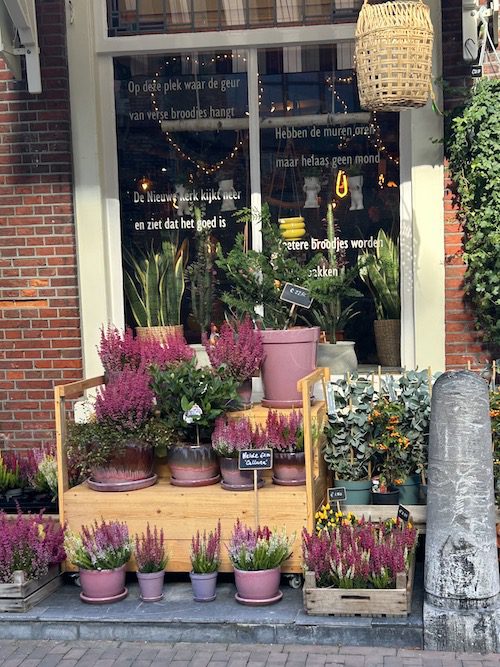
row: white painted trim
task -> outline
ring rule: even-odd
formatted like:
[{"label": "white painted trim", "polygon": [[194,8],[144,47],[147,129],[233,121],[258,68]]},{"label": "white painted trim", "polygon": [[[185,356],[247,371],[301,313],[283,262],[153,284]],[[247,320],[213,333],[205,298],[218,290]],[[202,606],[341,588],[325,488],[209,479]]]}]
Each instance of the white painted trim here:
[{"label": "white painted trim", "polygon": [[260,130],[259,107],[259,83],[257,49],[249,49],[247,55],[248,75],[247,73],[248,87],[249,131],[250,184],[251,194],[250,201],[250,205],[252,213],[252,248],[257,251],[262,251],[262,229],[260,216],[261,206],[261,183],[260,154]]}]

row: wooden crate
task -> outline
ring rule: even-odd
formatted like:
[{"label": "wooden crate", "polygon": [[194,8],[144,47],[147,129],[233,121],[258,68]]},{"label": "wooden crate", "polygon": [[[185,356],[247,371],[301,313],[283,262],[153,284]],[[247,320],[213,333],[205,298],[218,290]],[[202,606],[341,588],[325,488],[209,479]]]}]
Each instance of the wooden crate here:
[{"label": "wooden crate", "polygon": [[14,583],[8,583],[0,584],[0,612],[6,612],[11,611],[24,612],[30,609],[49,595],[61,585],[61,579],[58,566],[53,566],[49,571],[45,577],[35,580],[26,580],[24,572],[20,571],[14,572]]},{"label": "wooden crate", "polygon": [[[192,535],[199,529],[213,529],[220,517],[223,543],[227,543],[237,518],[252,526],[257,523],[279,528],[284,527],[288,533],[296,533],[292,557],[283,564],[282,571],[288,573],[302,573],[301,532],[304,525],[310,533],[314,528],[314,514],[324,501],[329,480],[326,465],[320,451],[321,440],[313,441],[311,423],[322,423],[326,418],[326,407],[324,401],[316,401],[312,406],[308,400],[303,409],[306,473],[306,484],[302,486],[280,486],[272,484],[271,471],[265,471],[265,486],[258,490],[258,506],[253,491],[237,492],[225,490],[218,484],[200,487],[180,487],[171,485],[168,465],[160,463],[156,469],[159,479],[155,485],[142,489],[124,492],[95,492],[85,484],[69,489],[65,444],[65,400],[79,398],[85,390],[100,385],[104,379],[100,377],[55,388],[56,411],[59,493],[59,514],[61,522],[65,522],[71,531],[80,532],[82,524],[88,524],[97,519],[126,521],[131,535],[144,531],[148,522],[164,530],[169,558],[166,569],[173,572],[188,572],[190,568],[190,544]],[[309,397],[311,385],[325,377],[329,369],[319,369],[299,382],[304,397]],[[259,405],[240,413],[258,423],[265,421],[268,410]],[[229,573],[233,569],[224,544],[221,551],[221,571]],[[136,570],[133,558],[128,565],[129,570]],[[66,563],[63,569],[74,570],[72,564]]]},{"label": "wooden crate", "polygon": [[410,612],[413,587],[414,571],[414,559],[407,577],[405,573],[397,574],[395,589],[353,589],[317,588],[314,572],[306,572],[303,590],[304,609],[308,615],[364,616],[407,616]]}]

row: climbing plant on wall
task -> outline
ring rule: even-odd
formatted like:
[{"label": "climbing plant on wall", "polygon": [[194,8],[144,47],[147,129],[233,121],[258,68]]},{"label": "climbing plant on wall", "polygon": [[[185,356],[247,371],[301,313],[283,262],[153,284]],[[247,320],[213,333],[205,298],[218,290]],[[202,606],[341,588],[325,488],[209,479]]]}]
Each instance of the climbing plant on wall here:
[{"label": "climbing plant on wall", "polygon": [[477,328],[483,330],[484,340],[494,344],[500,344],[500,134],[500,80],[483,79],[474,86],[461,114],[453,118],[449,150],[450,167],[457,187],[464,224],[464,260],[467,266],[465,277],[465,289],[473,305]]}]

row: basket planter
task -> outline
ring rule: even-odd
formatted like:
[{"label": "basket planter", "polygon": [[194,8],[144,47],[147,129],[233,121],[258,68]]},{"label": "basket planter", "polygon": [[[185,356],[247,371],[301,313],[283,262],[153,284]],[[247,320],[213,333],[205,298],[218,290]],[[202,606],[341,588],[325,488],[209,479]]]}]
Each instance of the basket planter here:
[{"label": "basket planter", "polygon": [[367,616],[407,616],[410,612],[413,586],[415,559],[413,559],[408,575],[401,573],[396,576],[396,587],[392,589],[354,589],[320,588],[316,587],[316,580],[313,572],[306,572],[304,581],[303,594],[303,600],[306,613],[310,615]]},{"label": "basket planter", "polygon": [[399,367],[401,363],[400,345],[401,329],[401,321],[398,319],[388,319],[384,320],[374,320],[374,329],[377,353],[378,359],[381,366]]},{"label": "basket planter", "polygon": [[420,0],[397,0],[371,5],[365,0],[357,20],[355,53],[358,88],[361,108],[375,110],[396,111],[410,107],[421,107],[428,101],[432,84],[432,62],[433,30],[429,7]]},{"label": "basket planter", "polygon": [[30,609],[49,595],[61,585],[61,579],[59,575],[59,568],[53,565],[45,576],[39,579],[26,580],[24,571],[16,571],[14,574],[14,583],[0,583],[0,612],[9,612],[13,611],[24,612]]}]

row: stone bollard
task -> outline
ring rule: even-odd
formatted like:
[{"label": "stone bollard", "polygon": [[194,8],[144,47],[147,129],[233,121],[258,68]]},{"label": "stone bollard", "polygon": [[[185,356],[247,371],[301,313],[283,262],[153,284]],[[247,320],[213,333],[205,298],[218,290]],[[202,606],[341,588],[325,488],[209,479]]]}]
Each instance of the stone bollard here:
[{"label": "stone bollard", "polygon": [[425,556],[424,649],[472,652],[497,652],[500,648],[500,618],[499,571],[495,539],[495,508],[493,488],[493,468],[488,386],[480,377],[470,371],[446,372],[438,378],[433,389],[429,449],[426,550]]}]

